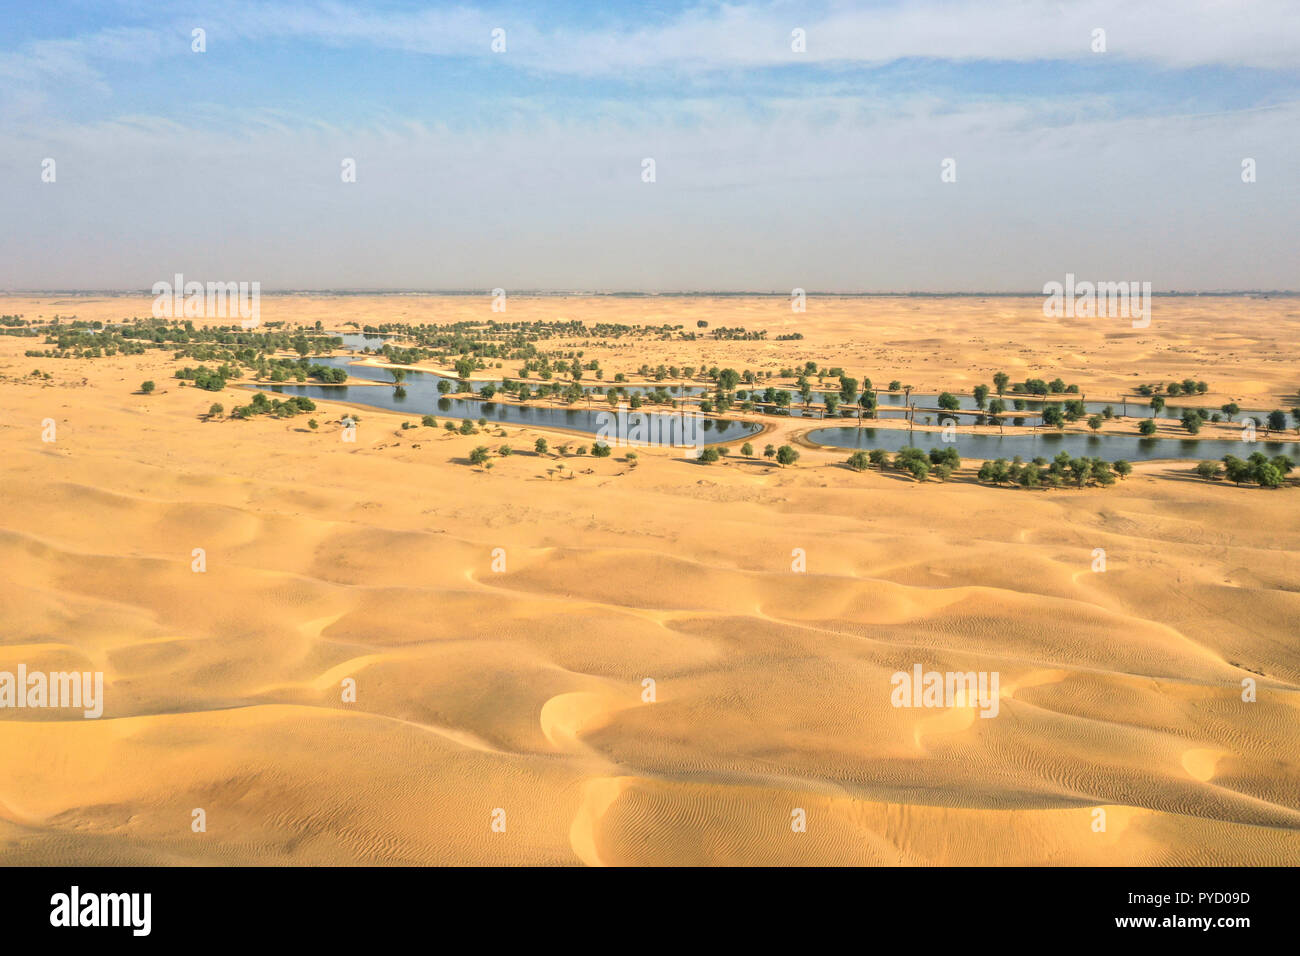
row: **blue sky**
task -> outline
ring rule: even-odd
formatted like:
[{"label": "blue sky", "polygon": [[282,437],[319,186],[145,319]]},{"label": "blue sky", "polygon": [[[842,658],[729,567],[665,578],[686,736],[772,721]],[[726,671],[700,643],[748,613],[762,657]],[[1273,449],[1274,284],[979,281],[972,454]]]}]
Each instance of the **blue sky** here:
[{"label": "blue sky", "polygon": [[[1234,4],[1173,0],[915,0],[905,3],[468,4],[244,2],[0,4],[0,207],[23,227],[0,236],[0,288],[141,288],[169,275],[262,281],[264,288],[719,289],[861,291],[1034,290],[1068,272],[1100,279],[1150,280],[1157,289],[1300,288],[1295,252],[1300,227],[1300,4],[1287,0]],[[943,159],[956,159],[957,182],[940,182]],[[357,161],[357,183],[341,181],[342,159]],[[1255,159],[1257,182],[1241,182],[1242,159]],[[207,52],[191,51],[193,28],[206,30]],[[506,52],[491,52],[492,29],[505,29]],[[640,179],[645,157],[656,160],[656,182]],[[806,51],[791,50],[793,29],[806,31]],[[43,160],[56,161],[55,182],[41,181]],[[1093,51],[1095,28],[1105,30],[1106,51]]]}]

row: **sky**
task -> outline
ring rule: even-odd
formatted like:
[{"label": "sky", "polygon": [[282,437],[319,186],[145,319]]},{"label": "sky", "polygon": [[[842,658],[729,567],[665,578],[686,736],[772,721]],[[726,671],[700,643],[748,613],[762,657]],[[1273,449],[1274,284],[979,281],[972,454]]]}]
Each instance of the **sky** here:
[{"label": "sky", "polygon": [[637,3],[171,2],[0,2],[0,290],[147,290],[158,280],[259,281],[264,292],[305,289],[866,292],[1037,291],[1071,273],[1085,280],[1150,282],[1156,291],[1300,290],[1300,2],[1293,0],[864,0],[854,3]]}]

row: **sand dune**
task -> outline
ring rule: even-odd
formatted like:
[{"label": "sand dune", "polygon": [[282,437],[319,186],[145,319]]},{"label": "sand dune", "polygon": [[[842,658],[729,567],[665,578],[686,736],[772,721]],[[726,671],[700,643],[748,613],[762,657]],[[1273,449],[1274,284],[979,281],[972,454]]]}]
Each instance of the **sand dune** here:
[{"label": "sand dune", "polygon": [[[1300,497],[1179,479],[1186,467],[1152,462],[1115,488],[1034,493],[962,482],[923,485],[837,467],[843,455],[808,450],[794,469],[738,460],[708,468],[648,449],[635,469],[616,455],[570,481],[547,481],[545,458],[514,454],[486,473],[461,463],[480,438],[400,430],[401,415],[366,412],[356,446],[279,421],[199,422],[212,395],[173,385],[148,398],[129,393],[142,378],[168,379],[165,353],[74,363],[21,357],[22,340],[0,339],[4,508],[0,516],[0,668],[103,670],[106,705],[100,721],[56,711],[0,711],[0,858],[9,863],[658,864],[1296,864],[1300,851]],[[1295,329],[1294,304],[1267,303],[1232,336],[1233,359],[1216,358],[1209,304],[1180,302],[1177,334],[1069,329],[1066,341],[1025,356],[1021,336],[1045,336],[1048,322],[1014,300],[830,305],[797,349],[846,342],[831,358],[935,387],[1057,360],[1101,393],[1149,371],[1214,377],[1224,397],[1284,394],[1285,369],[1251,346]],[[781,329],[792,320],[762,301],[712,302],[540,300],[517,309],[646,322],[694,319]],[[892,707],[889,677],[920,662],[928,670],[1000,673],[999,715],[985,720],[968,701],[939,710]],[[773,342],[692,343],[689,358],[778,366],[800,357]],[[296,322],[339,321],[338,300],[263,301]],[[409,298],[391,307],[413,321],[455,320],[466,302]],[[89,314],[115,305],[71,300],[43,310]],[[377,316],[390,301],[351,299],[347,314]],[[527,449],[541,432],[507,425],[511,445]],[[32,365],[56,374],[51,388],[22,381]],[[60,423],[55,444],[39,440],[44,417]],[[1107,550],[1106,573],[1091,572],[1093,548]],[[927,340],[957,361],[926,361]],[[191,830],[194,809],[206,811],[206,833]],[[807,572],[792,571],[794,548],[806,552]],[[1258,683],[1255,703],[1241,700],[1246,678]],[[630,371],[652,356],[620,357]]]}]

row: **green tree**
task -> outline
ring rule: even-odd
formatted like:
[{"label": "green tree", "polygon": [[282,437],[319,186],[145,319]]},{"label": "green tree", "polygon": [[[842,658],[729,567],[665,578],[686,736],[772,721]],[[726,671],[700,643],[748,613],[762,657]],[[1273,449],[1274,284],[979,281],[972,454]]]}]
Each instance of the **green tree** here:
[{"label": "green tree", "polygon": [[156,387],[155,382],[151,381],[143,381],[140,391],[147,395],[152,393]]},{"label": "green tree", "polygon": [[871,464],[868,454],[863,451],[856,451],[847,458],[847,464],[852,470],[861,472],[867,470]]},{"label": "green tree", "polygon": [[1266,488],[1279,488],[1283,483],[1284,477],[1281,471],[1270,462],[1265,462],[1254,467],[1254,478],[1259,485]]},{"label": "green tree", "polygon": [[538,438],[535,443],[534,448],[536,454],[541,455],[547,454],[549,447],[546,438]]},{"label": "green tree", "polygon": [[741,453],[744,457],[754,457],[754,449],[752,443],[747,442],[742,445]]},{"label": "green tree", "polygon": [[486,446],[478,446],[470,453],[469,460],[472,465],[483,465],[488,462],[490,455],[490,449]]},{"label": "green tree", "polygon": [[1223,459],[1225,474],[1228,480],[1239,486],[1242,482],[1249,480],[1252,476],[1252,467],[1250,463],[1237,458],[1231,455],[1226,455]]},{"label": "green tree", "polygon": [[1008,374],[1004,372],[998,372],[993,377],[993,383],[999,396],[1003,395],[1007,386],[1010,382],[1010,378]]},{"label": "green tree", "polygon": [[794,464],[800,458],[800,453],[794,448],[787,444],[780,447],[777,451],[776,459],[781,467]]},{"label": "green tree", "polygon": [[1156,421],[1152,418],[1142,420],[1139,424],[1138,429],[1140,434],[1145,437],[1149,437],[1155,434],[1157,429]]},{"label": "green tree", "polygon": [[224,406],[220,403],[213,403],[209,408],[208,413],[208,417],[213,418],[221,416],[224,412]]}]

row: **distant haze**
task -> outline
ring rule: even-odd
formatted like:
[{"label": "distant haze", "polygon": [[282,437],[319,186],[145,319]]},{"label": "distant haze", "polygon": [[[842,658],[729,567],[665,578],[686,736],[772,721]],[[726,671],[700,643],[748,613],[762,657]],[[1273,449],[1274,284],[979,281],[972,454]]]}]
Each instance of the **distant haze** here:
[{"label": "distant haze", "polygon": [[[610,4],[490,5],[227,3],[218,7],[46,4],[5,27],[0,58],[0,289],[143,290],[180,272],[191,280],[260,281],[264,292],[289,289],[610,291],[1033,292],[1071,272],[1084,280],[1149,281],[1156,290],[1300,289],[1300,3],[1265,0],[1242,6],[1184,0],[1046,2],[919,0],[907,3],[687,5]],[[194,28],[205,29],[206,52],[192,52]],[[492,52],[492,30],[505,30],[505,52]],[[793,30],[805,31],[806,51],[791,50]],[[343,182],[344,160],[355,160],[356,182]],[[643,182],[644,159],[654,159],[655,182]],[[1096,28],[1105,29],[1105,52],[1094,52]],[[956,181],[941,181],[947,158]]]}]

